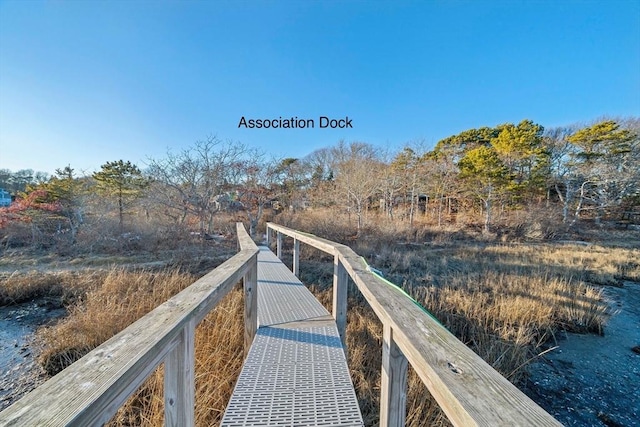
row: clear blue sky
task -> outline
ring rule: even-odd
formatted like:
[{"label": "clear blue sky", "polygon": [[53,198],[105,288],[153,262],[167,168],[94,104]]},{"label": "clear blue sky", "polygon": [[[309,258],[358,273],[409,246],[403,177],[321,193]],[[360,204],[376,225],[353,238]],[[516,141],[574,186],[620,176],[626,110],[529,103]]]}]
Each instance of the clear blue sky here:
[{"label": "clear blue sky", "polygon": [[[302,157],[316,149],[336,144],[339,140],[367,142],[395,150],[412,141],[423,140],[431,147],[442,138],[475,127],[531,119],[547,127],[590,121],[605,115],[640,116],[640,2],[635,0],[591,1],[434,1],[397,2],[333,1],[100,1],[96,0],[0,1],[0,168],[18,169],[29,168],[49,172],[66,165],[91,173],[108,160],[130,160],[142,166],[147,157],[163,158],[168,149],[180,150],[209,135],[241,142],[277,157]],[[315,129],[238,129],[240,117],[259,119],[297,116],[316,120]],[[353,129],[319,129],[318,116],[351,117]]]}]

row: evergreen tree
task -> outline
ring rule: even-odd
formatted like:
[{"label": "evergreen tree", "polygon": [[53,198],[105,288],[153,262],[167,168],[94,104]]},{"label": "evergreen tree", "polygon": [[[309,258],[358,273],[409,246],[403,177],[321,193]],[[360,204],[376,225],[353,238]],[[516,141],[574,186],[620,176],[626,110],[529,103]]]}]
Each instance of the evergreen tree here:
[{"label": "evergreen tree", "polygon": [[50,178],[48,182],[40,184],[37,188],[43,189],[47,192],[48,198],[51,202],[57,202],[60,206],[60,212],[68,221],[72,239],[75,243],[75,240],[79,226],[83,223],[83,215],[84,195],[86,194],[85,183],[79,178],[74,175],[74,170],[68,165],[62,169],[56,169],[54,176]]},{"label": "evergreen tree", "polygon": [[534,123],[530,120],[523,120],[518,125],[506,124],[499,126],[500,131],[496,138],[491,139],[491,144],[502,161],[509,171],[510,177],[508,188],[514,200],[519,200],[526,196],[538,195],[544,193],[544,186],[547,181],[549,154],[545,149],[543,142],[543,134],[544,128],[540,125]]},{"label": "evergreen tree", "polygon": [[483,202],[485,211],[485,218],[484,229],[488,232],[490,227],[493,201],[503,194],[506,185],[510,180],[510,175],[509,170],[502,161],[494,148],[485,146],[480,146],[468,151],[458,164],[460,171],[460,175],[468,190]]},{"label": "evergreen tree", "polygon": [[122,229],[123,223],[124,211],[125,203],[140,196],[142,192],[150,183],[148,179],[143,176],[139,168],[129,161],[118,160],[113,162],[108,162],[101,166],[101,170],[93,174],[93,178],[98,182],[98,187],[99,191],[108,196],[114,196],[117,198],[119,211],[119,224]]}]

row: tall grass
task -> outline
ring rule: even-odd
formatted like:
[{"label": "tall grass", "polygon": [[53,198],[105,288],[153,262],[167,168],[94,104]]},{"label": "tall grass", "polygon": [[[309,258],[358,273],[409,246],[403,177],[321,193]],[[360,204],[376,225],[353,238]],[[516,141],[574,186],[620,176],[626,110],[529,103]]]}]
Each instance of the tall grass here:
[{"label": "tall grass", "polygon": [[69,316],[54,326],[42,329],[38,332],[38,336],[45,344],[40,357],[41,364],[50,375],[54,375],[117,333],[190,284],[195,280],[193,276],[178,271],[154,273],[144,271],[140,272],[131,272],[118,268],[114,268],[104,276],[98,285],[88,292],[83,300],[69,307]]},{"label": "tall grass", "polygon": [[[601,333],[608,317],[608,307],[600,285],[620,285],[622,280],[640,280],[640,250],[634,249],[578,244],[530,243],[509,244],[466,236],[462,241],[459,229],[452,231],[453,236],[421,241],[413,234],[389,234],[370,229],[354,240],[342,240],[368,259],[369,263],[382,270],[387,278],[400,285],[433,314],[455,335],[515,385],[522,385],[527,376],[527,365],[552,344],[560,331]],[[367,426],[378,424],[382,329],[380,322],[355,290],[349,302],[348,322],[349,367]],[[448,425],[447,421],[419,378],[410,369],[407,402],[407,426]],[[329,309],[332,264],[324,265],[306,255],[315,252],[304,247],[302,253],[301,271],[304,283],[313,283],[312,288]],[[327,223],[306,217],[298,220],[290,219],[289,226],[318,233]],[[336,230],[341,227],[334,220],[332,237],[349,236],[348,232]],[[432,232],[422,229],[420,239]]]},{"label": "tall grass", "polygon": [[[288,225],[350,245],[390,279],[404,288],[460,339],[517,386],[527,377],[527,364],[549,345],[561,330],[601,333],[607,317],[607,307],[600,285],[619,285],[621,280],[640,280],[640,253],[637,249],[611,248],[601,245],[530,243],[505,244],[498,241],[474,240],[462,229],[452,229],[446,236],[424,228],[420,231],[402,230],[400,242],[384,230],[371,229],[355,239],[350,229],[326,218],[315,223],[307,217],[304,221],[290,217]],[[68,318],[55,327],[43,330],[39,335],[46,344],[41,361],[52,375],[194,281],[196,277],[183,272],[131,272],[115,269],[103,277],[92,277],[97,281],[73,307]],[[235,290],[196,329],[196,423],[200,426],[218,425],[241,367],[243,351],[242,294]],[[382,326],[360,294],[351,285],[348,310],[347,339],[349,366],[366,425],[377,425],[379,409]],[[161,366],[118,412],[110,426],[163,425],[163,375]],[[407,426],[448,425],[447,421],[417,375],[410,368],[407,401]],[[321,302],[331,309],[332,259],[303,246],[301,264],[302,281],[309,284]]]},{"label": "tall grass", "polygon": [[[71,307],[69,316],[55,326],[45,328],[38,331],[38,338],[45,344],[39,360],[50,375],[54,375],[195,281],[195,276],[180,271],[146,272],[131,272],[120,269],[113,269],[102,280],[82,301]],[[199,427],[218,424],[232,391],[243,361],[243,311],[242,290],[235,289],[197,326],[195,343],[196,353],[196,420]],[[163,424],[163,368],[159,367],[141,387],[116,414],[109,426],[157,426]]]},{"label": "tall grass", "polygon": [[76,301],[85,297],[87,292],[94,287],[106,273],[100,271],[86,272],[75,272],[71,271],[50,273],[44,273],[36,270],[21,273],[17,272],[0,274],[0,306],[19,304],[41,298],[49,299],[54,305],[65,306],[72,304]]},{"label": "tall grass", "polygon": [[[204,319],[196,329],[195,346],[195,421],[197,426],[212,426],[219,425],[243,363],[243,331],[244,325],[242,317],[243,303],[241,290],[234,290]],[[112,427],[135,426],[164,426],[164,405],[163,392],[164,370],[161,365],[156,371],[116,414],[108,425]]]}]

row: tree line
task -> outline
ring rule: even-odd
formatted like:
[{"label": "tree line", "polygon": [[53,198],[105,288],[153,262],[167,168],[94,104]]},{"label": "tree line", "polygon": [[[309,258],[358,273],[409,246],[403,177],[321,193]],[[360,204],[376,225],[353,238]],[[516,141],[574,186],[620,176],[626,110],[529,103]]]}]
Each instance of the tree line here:
[{"label": "tree line", "polygon": [[582,218],[589,218],[600,224],[603,219],[640,205],[640,119],[604,119],[589,125],[546,128],[529,120],[467,130],[439,141],[431,151],[418,146],[407,146],[397,153],[384,153],[365,143],[340,143],[335,147],[316,151],[302,161],[307,164],[306,180],[310,185],[312,203],[342,208],[354,213],[358,229],[362,227],[363,216],[373,205],[390,219],[399,217],[412,223],[419,214],[428,215],[435,224],[441,225],[456,212],[474,210],[481,213],[484,231],[491,231],[495,211],[519,211],[542,207],[557,214],[558,221],[571,227]]},{"label": "tree line", "polygon": [[0,186],[17,196],[13,206],[0,209],[0,228],[6,229],[13,223],[29,223],[34,234],[46,229],[67,233],[73,242],[86,221],[87,215],[104,218],[111,211],[119,233],[125,232],[128,217],[134,212],[139,216],[205,234],[214,232],[216,215],[232,211],[245,218],[254,233],[267,208],[275,212],[312,208],[325,208],[345,213],[359,234],[373,212],[391,221],[405,221],[413,226],[417,218],[439,227],[454,220],[463,211],[466,219],[477,218],[486,232],[497,226],[494,213],[523,211],[543,207],[561,224],[571,227],[585,217],[599,223],[613,215],[640,206],[640,118],[603,119],[588,125],[547,128],[530,120],[467,130],[439,141],[431,150],[420,144],[409,144],[398,152],[390,152],[364,142],[339,142],[334,146],[317,150],[303,158],[274,159],[241,143],[210,137],[178,152],[169,151],[164,158],[149,159],[144,168],[123,160],[109,161],[92,175],[78,175],[70,165],[55,171],[53,176],[26,170],[16,172],[0,169]]}]

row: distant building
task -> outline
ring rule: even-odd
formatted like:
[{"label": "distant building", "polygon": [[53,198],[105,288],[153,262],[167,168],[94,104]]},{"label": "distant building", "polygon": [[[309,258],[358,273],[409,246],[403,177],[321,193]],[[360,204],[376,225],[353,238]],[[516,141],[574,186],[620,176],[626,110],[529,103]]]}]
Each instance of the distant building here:
[{"label": "distant building", "polygon": [[0,207],[9,207],[12,201],[10,193],[2,189],[0,189]]}]

